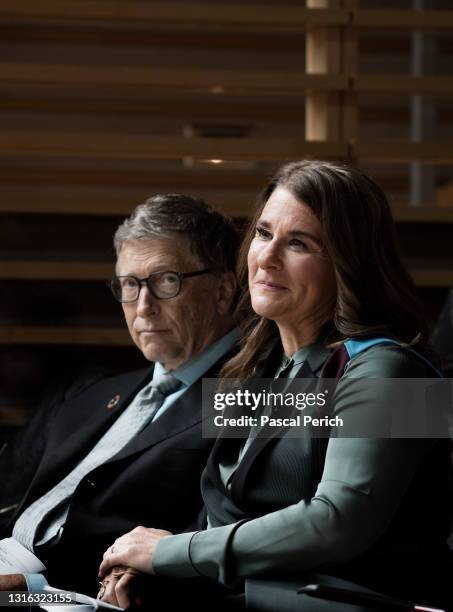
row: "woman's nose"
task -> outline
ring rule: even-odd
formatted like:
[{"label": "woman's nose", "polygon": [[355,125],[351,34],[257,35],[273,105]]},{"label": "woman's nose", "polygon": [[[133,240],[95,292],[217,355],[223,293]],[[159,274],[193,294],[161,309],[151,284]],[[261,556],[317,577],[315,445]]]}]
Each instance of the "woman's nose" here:
[{"label": "woman's nose", "polygon": [[279,268],[281,264],[280,260],[279,253],[277,246],[273,241],[266,243],[262,248],[258,255],[257,260],[258,266],[264,269],[269,268]]}]

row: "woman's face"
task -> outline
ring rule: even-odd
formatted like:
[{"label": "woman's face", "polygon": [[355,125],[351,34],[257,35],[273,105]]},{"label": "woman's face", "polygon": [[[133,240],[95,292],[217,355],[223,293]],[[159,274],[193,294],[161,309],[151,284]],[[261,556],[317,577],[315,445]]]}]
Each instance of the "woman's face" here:
[{"label": "woman's face", "polygon": [[248,253],[249,285],[253,310],[262,317],[274,320],[282,332],[282,327],[297,335],[316,334],[324,323],[331,317],[336,293],[334,270],[330,258],[323,252],[321,225],[308,206],[294,197],[286,188],[278,187],[274,191],[267,202],[257,223],[256,232]]}]

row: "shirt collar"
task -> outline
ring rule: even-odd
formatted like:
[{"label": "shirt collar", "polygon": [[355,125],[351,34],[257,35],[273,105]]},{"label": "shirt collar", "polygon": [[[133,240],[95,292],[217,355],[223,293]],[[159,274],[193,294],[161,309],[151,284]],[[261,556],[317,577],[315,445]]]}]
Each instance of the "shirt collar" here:
[{"label": "shirt collar", "polygon": [[316,341],[309,345],[299,348],[291,357],[287,357],[284,353],[281,365],[276,375],[277,375],[283,370],[291,364],[294,367],[300,365],[307,360],[312,370],[315,374],[317,371],[327,358],[332,350],[325,346],[330,330],[330,328],[326,326],[322,331]]},{"label": "shirt collar", "polygon": [[291,359],[294,365],[298,365],[302,363],[306,359],[308,351],[309,351],[309,347],[302,347],[294,353],[291,357]]},{"label": "shirt collar", "polygon": [[[235,328],[211,345],[206,349],[176,369],[172,371],[172,375],[182,382],[184,386],[188,387],[201,377],[223,356],[232,348],[239,338],[239,330]],[[153,375],[153,378],[168,372],[160,362],[156,362]]]},{"label": "shirt collar", "polygon": [[308,347],[303,347],[296,351],[290,358],[284,354],[280,365],[275,375],[275,379],[281,376],[283,372],[287,375],[294,368],[301,364],[305,361],[308,351]]}]

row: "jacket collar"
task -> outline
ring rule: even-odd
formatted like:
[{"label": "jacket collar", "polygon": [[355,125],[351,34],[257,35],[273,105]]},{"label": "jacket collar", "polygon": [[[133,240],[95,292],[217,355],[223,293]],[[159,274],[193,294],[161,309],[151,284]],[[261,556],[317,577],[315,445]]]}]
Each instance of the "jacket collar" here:
[{"label": "jacket collar", "polygon": [[[265,448],[278,437],[282,436],[287,428],[273,428],[267,432],[266,436],[258,437],[253,440],[243,457],[233,477],[231,485],[231,498],[237,503],[241,500],[248,475],[253,465]],[[327,334],[323,333],[316,342],[309,346],[305,361],[301,365],[294,378],[285,391],[289,393],[297,382],[297,392],[305,392],[312,386],[314,377],[318,377],[322,370],[323,364],[331,353],[331,349],[325,346]],[[217,463],[225,453],[231,452],[237,456],[239,452],[238,440],[223,437],[219,437],[210,456],[208,463],[208,471],[211,479],[222,489],[226,492],[219,473]],[[269,354],[257,377],[262,378],[272,378],[277,370],[282,358],[282,348],[280,342]]]}]

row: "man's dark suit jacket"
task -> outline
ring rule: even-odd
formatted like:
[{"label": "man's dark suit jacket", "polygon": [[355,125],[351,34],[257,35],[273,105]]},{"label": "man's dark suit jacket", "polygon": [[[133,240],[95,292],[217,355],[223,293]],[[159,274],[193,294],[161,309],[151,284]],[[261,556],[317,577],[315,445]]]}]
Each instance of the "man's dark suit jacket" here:
[{"label": "man's dark suit jacket", "polygon": [[[169,410],[149,425],[110,460],[92,471],[81,482],[73,495],[63,535],[58,544],[36,552],[47,566],[47,577],[51,585],[92,594],[98,593],[97,572],[103,553],[116,538],[140,525],[180,532],[194,526],[202,506],[199,481],[214,440],[202,438],[201,378],[176,400]],[[27,453],[32,453],[34,465],[31,481],[15,484],[15,491],[21,498],[17,509],[0,534],[1,538],[10,536],[15,522],[22,511],[65,477],[89,451],[128,405],[138,392],[152,377],[153,367],[98,382],[71,400],[63,403],[47,418],[45,436],[43,441],[42,418],[32,422],[22,440],[21,449],[11,444],[0,456],[1,473],[11,479],[21,479],[20,456],[26,462]],[[222,363],[218,362],[204,376],[215,377]],[[38,454],[25,444],[33,446],[34,437],[41,450]]]}]

